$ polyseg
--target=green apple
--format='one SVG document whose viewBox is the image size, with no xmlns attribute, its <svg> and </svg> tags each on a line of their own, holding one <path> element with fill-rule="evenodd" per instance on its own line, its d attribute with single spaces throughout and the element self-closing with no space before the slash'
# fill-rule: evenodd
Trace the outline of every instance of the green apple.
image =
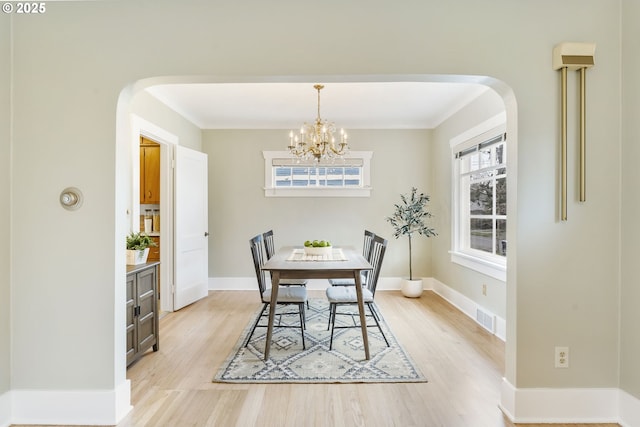
<svg viewBox="0 0 640 427">
<path fill-rule="evenodd" d="M 304 246 L 306 247 L 310 247 L 312 244 L 312 242 L 308 240 L 304 242 Z"/>
</svg>

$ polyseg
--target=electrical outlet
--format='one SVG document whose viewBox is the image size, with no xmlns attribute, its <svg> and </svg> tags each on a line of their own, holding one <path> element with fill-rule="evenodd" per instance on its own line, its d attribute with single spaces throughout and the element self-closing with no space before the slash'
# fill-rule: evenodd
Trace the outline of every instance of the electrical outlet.
<svg viewBox="0 0 640 427">
<path fill-rule="evenodd" d="M 555 347 L 555 368 L 569 368 L 569 347 Z"/>
<path fill-rule="evenodd" d="M 482 295 L 486 296 L 487 294 L 487 286 L 488 285 L 484 284 L 482 286 Z"/>
</svg>

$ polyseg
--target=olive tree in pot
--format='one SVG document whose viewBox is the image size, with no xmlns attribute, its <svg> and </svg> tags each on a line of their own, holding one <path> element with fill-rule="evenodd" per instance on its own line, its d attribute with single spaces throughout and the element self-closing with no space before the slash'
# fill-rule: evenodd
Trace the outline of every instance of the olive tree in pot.
<svg viewBox="0 0 640 427">
<path fill-rule="evenodd" d="M 423 289 L 422 278 L 414 279 L 412 265 L 412 237 L 417 234 L 425 237 L 436 236 L 437 234 L 434 229 L 429 227 L 424 221 L 433 215 L 425 209 L 430 197 L 420 192 L 414 187 L 409 195 L 401 194 L 401 203 L 395 205 L 395 210 L 392 216 L 385 218 L 393 226 L 394 230 L 393 236 L 397 239 L 402 236 L 408 236 L 409 252 L 409 275 L 408 279 L 403 279 L 401 289 L 404 296 L 409 297 L 419 297 L 422 293 Z"/>
</svg>

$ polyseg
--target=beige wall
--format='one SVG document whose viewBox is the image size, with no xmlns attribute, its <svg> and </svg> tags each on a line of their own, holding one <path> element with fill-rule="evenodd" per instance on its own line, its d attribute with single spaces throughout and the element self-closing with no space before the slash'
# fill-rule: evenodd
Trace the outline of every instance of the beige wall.
<svg viewBox="0 0 640 427">
<path fill-rule="evenodd" d="M 150 95 L 145 91 L 138 91 L 132 99 L 130 106 L 131 112 L 149 122 L 159 127 L 177 137 L 180 145 L 196 150 L 200 151 L 202 143 L 202 133 L 200 129 L 191 122 Z"/>
<path fill-rule="evenodd" d="M 10 244 L 10 203 L 0 203 L 0 396 L 10 388 L 10 279 L 9 266 Z M 0 56 L 2 62 L 8 65 L 0 67 L 0 122 L 4 123 L 0 127 L 0 199 L 6 201 L 10 200 L 10 137 L 11 133 L 10 96 L 10 75 L 11 71 L 10 44 L 10 32 L 9 17 L 3 14 L 0 18 Z M 0 411 L 0 425 L 3 420 L 1 409 Z"/>
<path fill-rule="evenodd" d="M 371 161 L 373 190 L 369 198 L 294 198 L 264 197 L 264 165 L 263 150 L 280 151 L 286 149 L 288 130 L 207 130 L 203 132 L 203 151 L 209 155 L 209 226 L 210 230 L 209 277 L 250 277 L 255 274 L 249 257 L 248 240 L 257 234 L 273 228 L 278 245 L 302 244 L 305 239 L 327 239 L 336 244 L 361 246 L 363 229 L 369 229 L 390 239 L 381 275 L 395 277 L 408 276 L 408 249 L 406 239 L 394 240 L 391 226 L 384 219 L 393 212 L 393 204 L 399 201 L 399 193 L 408 193 L 413 185 L 429 195 L 432 189 L 429 130 L 349 130 L 351 150 L 368 150 L 374 153 Z M 416 239 L 414 247 L 414 274 L 420 277 L 431 277 L 431 252 L 429 239 Z"/>
<path fill-rule="evenodd" d="M 640 5 L 637 1 L 623 1 L 622 23 L 623 27 L 623 83 L 624 87 L 622 105 L 622 185 L 622 264 L 621 303 L 621 369 L 620 380 L 621 388 L 635 396 L 640 397 L 640 336 L 637 331 L 640 324 L 640 311 L 637 306 L 640 299 L 640 289 L 638 277 L 638 257 L 640 253 L 640 193 L 637 186 L 640 181 L 640 170 L 637 163 L 637 156 L 640 156 L 640 85 L 638 78 L 640 74 L 640 28 L 634 24 L 640 13 Z"/>
<path fill-rule="evenodd" d="M 176 2 L 142 0 L 137 2 L 48 2 L 47 13 L 33 20 L 13 17 L 13 143 L 11 183 L 0 182 L 0 194 L 11 194 L 12 240 L 10 253 L 12 390 L 112 390 L 124 383 L 124 296 L 120 288 L 124 280 L 122 236 L 126 231 L 126 204 L 119 192 L 126 173 L 126 139 L 118 100 L 124 88 L 143 78 L 157 76 L 219 76 L 211 78 L 247 81 L 250 75 L 288 81 L 283 75 L 304 76 L 313 83 L 315 76 L 394 75 L 453 74 L 491 76 L 510 87 L 517 100 L 517 244 L 511 248 L 507 319 L 514 327 L 507 332 L 506 379 L 517 388 L 616 388 L 619 382 L 620 187 L 620 3 L 601 0 L 474 1 L 405 0 L 401 8 L 395 3 L 358 0 L 305 5 L 289 0 L 274 2 Z M 574 161 L 570 165 L 569 222 L 558 221 L 558 73 L 551 70 L 551 52 L 556 43 L 577 40 L 598 43 L 596 65 L 588 74 L 589 146 L 588 201 L 580 204 L 576 198 Z M 57 202 L 60 190 L 71 184 L 80 187 L 87 197 L 81 211 L 65 212 Z M 339 31 L 308 32 L 308 16 L 336 9 L 331 26 Z M 553 349 L 557 344 L 571 347 L 571 370 L 553 369 Z M 625 388 L 640 396 L 638 381 L 625 380 Z M 35 239 L 41 254 L 34 269 L 32 244 Z M 164 31 L 150 31 L 141 21 L 152 22 Z M 630 105 L 629 119 L 637 121 L 637 105 Z M 625 245 L 631 260 L 638 248 Z M 3 63 L 8 63 L 9 52 L 1 50 Z M 625 136 L 638 129 L 628 123 Z M 80 295 L 91 303 L 76 304 Z M 638 342 L 629 332 L 624 338 Z"/>
</svg>

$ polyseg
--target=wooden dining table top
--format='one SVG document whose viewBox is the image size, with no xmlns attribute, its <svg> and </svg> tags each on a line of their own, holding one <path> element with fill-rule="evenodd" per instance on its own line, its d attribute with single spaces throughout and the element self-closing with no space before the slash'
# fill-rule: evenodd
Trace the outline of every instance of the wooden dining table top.
<svg viewBox="0 0 640 427">
<path fill-rule="evenodd" d="M 273 257 L 265 262 L 262 269 L 268 271 L 279 271 L 282 277 L 293 278 L 353 278 L 353 271 L 372 270 L 371 264 L 353 247 L 337 247 L 334 249 L 341 249 L 346 259 L 337 261 L 329 260 L 299 261 L 301 260 L 292 261 L 288 259 L 294 249 L 299 249 L 302 247 L 290 246 L 280 248 Z"/>
</svg>

